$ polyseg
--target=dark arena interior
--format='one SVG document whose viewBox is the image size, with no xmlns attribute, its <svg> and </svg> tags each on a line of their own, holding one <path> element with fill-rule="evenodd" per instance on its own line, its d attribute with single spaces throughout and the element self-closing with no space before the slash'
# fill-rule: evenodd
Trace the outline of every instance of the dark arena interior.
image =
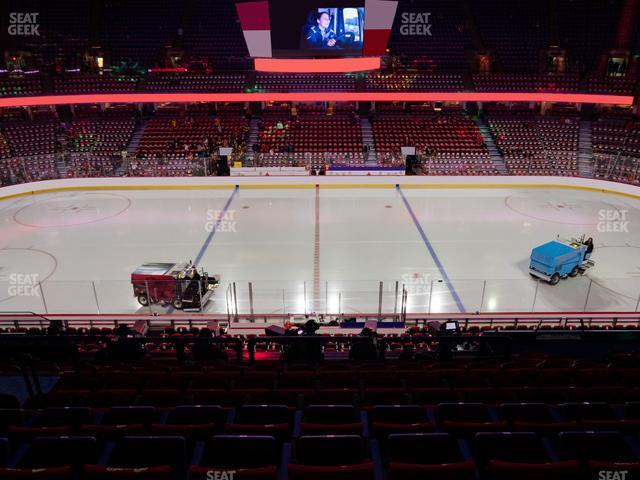
<svg viewBox="0 0 640 480">
<path fill-rule="evenodd" d="M 1 1 L 0 115 L 0 479 L 248 480 L 640 480 L 640 121 L 639 116 L 640 0 L 5 0 Z"/>
</svg>

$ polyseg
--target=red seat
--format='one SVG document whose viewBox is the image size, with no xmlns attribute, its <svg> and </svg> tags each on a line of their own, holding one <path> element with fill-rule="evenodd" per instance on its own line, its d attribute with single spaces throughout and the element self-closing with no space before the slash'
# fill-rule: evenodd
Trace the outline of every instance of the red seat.
<svg viewBox="0 0 640 480">
<path fill-rule="evenodd" d="M 333 480 L 372 480 L 374 477 L 374 466 L 373 462 L 364 462 L 359 464 L 339 466 L 317 466 L 290 464 L 288 468 L 288 472 L 290 480 L 325 480 L 329 478 Z"/>
<path fill-rule="evenodd" d="M 409 464 L 398 462 L 390 462 L 388 469 L 388 480 L 472 480 L 476 478 L 476 470 L 473 461 L 469 461 L 452 464 L 440 464 L 436 465 L 430 464 Z"/>
<path fill-rule="evenodd" d="M 234 475 L 233 476 L 234 480 L 278 480 L 278 470 L 276 466 L 264 466 L 266 467 L 244 468 L 233 468 Z M 189 470 L 189 480 L 212 480 L 211 472 L 217 470 L 224 472 L 228 469 L 222 468 L 192 465 Z"/>
<path fill-rule="evenodd" d="M 33 479 L 54 480 L 67 480 L 72 478 L 72 470 L 70 466 L 64 466 L 60 467 L 42 468 L 26 469 L 0 468 L 0 477 L 4 480 Z"/>
<path fill-rule="evenodd" d="M 577 461 L 562 461 L 550 463 L 519 463 L 497 460 L 490 460 L 488 464 L 488 470 L 495 480 L 512 480 L 515 478 L 529 480 L 570 480 L 580 478 L 580 469 Z"/>
<path fill-rule="evenodd" d="M 169 466 L 137 467 L 117 467 L 97 465 L 86 465 L 83 470 L 84 478 L 99 480 L 173 480 L 173 469 Z"/>
</svg>

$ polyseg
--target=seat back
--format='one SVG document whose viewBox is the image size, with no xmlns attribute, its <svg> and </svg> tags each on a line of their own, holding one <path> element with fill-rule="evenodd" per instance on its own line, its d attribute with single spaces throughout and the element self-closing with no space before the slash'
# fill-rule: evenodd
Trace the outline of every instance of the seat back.
<svg viewBox="0 0 640 480">
<path fill-rule="evenodd" d="M 482 432 L 475 435 L 474 448 L 476 461 L 482 466 L 486 464 L 490 460 L 499 460 L 523 463 L 544 463 L 550 460 L 541 438 L 534 433 L 526 432 L 518 432 L 514 433 L 508 432 Z"/>
<path fill-rule="evenodd" d="M 294 448 L 294 458 L 296 463 L 307 465 L 326 466 L 351 465 L 359 463 L 363 461 L 367 458 L 364 440 L 359 435 L 312 435 L 308 436 L 302 436 L 295 441 Z"/>
<path fill-rule="evenodd" d="M 178 406 L 169 412 L 166 423 L 173 425 L 191 425 L 209 423 L 214 423 L 218 424 L 224 421 L 226 414 L 223 408 L 219 406 L 202 405 L 192 406 L 186 405 L 184 406 Z"/>
<path fill-rule="evenodd" d="M 87 464 L 97 463 L 98 457 L 98 451 L 97 442 L 94 437 L 82 436 L 61 436 L 59 437 L 37 437 L 32 442 L 24 456 L 18 463 L 21 468 L 25 467 L 30 468 L 53 467 L 69 465 L 73 465 L 77 466 Z"/>
<path fill-rule="evenodd" d="M 124 438 L 118 442 L 108 463 L 111 466 L 134 467 L 145 467 L 167 465 L 177 470 L 184 470 L 187 460 L 186 443 L 184 437 L 172 436 L 130 436 Z"/>
<path fill-rule="evenodd" d="M 517 421 L 526 421 L 549 422 L 554 420 L 547 405 L 543 403 L 506 403 L 499 406 L 500 417 L 510 422 Z"/>
<path fill-rule="evenodd" d="M 236 413 L 235 423 L 260 424 L 288 423 L 291 419 L 291 414 L 286 405 L 246 405 L 239 408 Z"/>
<path fill-rule="evenodd" d="M 216 435 L 206 444 L 200 464 L 206 466 L 236 468 L 248 468 L 275 465 L 279 464 L 279 457 L 275 438 L 270 436 L 224 435 Z"/>
<path fill-rule="evenodd" d="M 359 420 L 357 409 L 351 405 L 310 405 L 304 410 L 303 419 L 304 422 L 317 423 L 322 423 L 335 424 L 351 422 Z"/>
<path fill-rule="evenodd" d="M 628 462 L 637 461 L 638 457 L 627 443 L 621 433 L 613 431 L 597 432 L 588 431 L 586 432 L 561 432 L 558 437 L 559 449 L 562 456 L 567 459 L 577 459 L 583 461 L 593 460 L 596 461 L 609 461 Z"/>
<path fill-rule="evenodd" d="M 485 422 L 490 420 L 489 412 L 485 405 L 478 403 L 442 403 L 437 406 L 436 411 L 436 416 L 439 421 L 452 421 L 475 422 Z"/>
<path fill-rule="evenodd" d="M 464 459 L 459 446 L 455 439 L 446 433 L 410 433 L 406 434 L 392 434 L 388 436 L 386 454 L 389 461 L 413 464 L 437 464 L 454 463 L 463 461 Z"/>
</svg>

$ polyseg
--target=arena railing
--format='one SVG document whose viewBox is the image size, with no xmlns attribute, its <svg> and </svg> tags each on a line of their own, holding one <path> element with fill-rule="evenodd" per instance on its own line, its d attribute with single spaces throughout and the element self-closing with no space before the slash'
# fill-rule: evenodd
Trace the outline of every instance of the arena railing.
<svg viewBox="0 0 640 480">
<path fill-rule="evenodd" d="M 125 161 L 119 156 L 93 155 L 89 152 L 75 152 L 65 156 L 46 155 L 42 156 L 14 157 L 0 160 L 0 169 L 3 162 L 12 165 L 12 172 L 0 177 L 0 186 L 63 178 L 152 177 L 203 177 L 219 175 L 218 157 L 214 155 L 203 157 L 154 157 L 142 158 L 128 157 Z M 322 174 L 332 170 L 339 171 L 352 170 L 355 175 L 358 171 L 387 170 L 389 175 L 404 174 L 405 164 L 402 154 L 388 152 L 376 153 L 376 163 L 368 162 L 368 155 L 355 158 L 343 153 L 297 152 L 276 153 L 242 153 L 228 158 L 231 176 L 250 176 L 261 175 L 290 176 Z M 485 163 L 475 163 L 468 158 L 456 157 L 440 159 L 419 153 L 414 167 L 419 175 L 454 175 L 499 175 L 498 171 L 491 159 L 485 159 Z M 536 161 L 531 161 L 520 169 L 527 168 L 528 175 L 539 176 L 581 176 L 581 171 L 563 168 L 550 161 L 541 171 Z M 637 175 L 624 176 L 626 181 L 621 180 L 622 176 L 608 173 L 606 175 L 594 170 L 594 174 L 587 178 L 599 178 L 622 183 L 635 184 Z M 34 167 L 40 162 L 47 162 L 48 157 L 51 168 L 42 170 Z M 62 171 L 61 164 L 66 165 Z"/>
<path fill-rule="evenodd" d="M 300 346 L 303 348 L 302 357 L 308 358 L 304 355 L 314 348 L 325 347 L 328 343 L 341 344 L 351 347 L 355 344 L 373 344 L 373 340 L 369 337 L 362 336 L 342 337 L 323 335 L 305 335 L 299 336 L 295 333 L 291 335 L 253 337 L 248 339 L 247 344 L 248 357 L 250 362 L 255 362 L 256 344 L 277 344 L 282 348 L 285 353 L 285 359 L 287 353 L 296 346 Z M 301 360 L 304 358 L 289 358 L 292 360 Z"/>
<path fill-rule="evenodd" d="M 418 335 L 388 338 L 368 335 L 342 336 L 315 334 L 299 334 L 294 330 L 283 336 L 255 336 L 245 339 L 234 337 L 170 336 L 144 336 L 133 333 L 126 335 L 107 334 L 99 335 L 71 335 L 67 334 L 45 335 L 30 335 L 0 334 L 1 358 L 7 360 L 13 359 L 37 376 L 38 372 L 38 359 L 63 362 L 79 370 L 83 360 L 94 356 L 98 359 L 108 360 L 115 355 L 130 354 L 142 358 L 149 352 L 148 347 L 154 344 L 163 346 L 165 352 L 173 352 L 176 360 L 184 362 L 187 358 L 187 350 L 198 344 L 216 345 L 235 352 L 235 357 L 229 360 L 242 362 L 245 344 L 249 363 L 256 361 L 256 344 L 277 344 L 285 359 L 293 361 L 302 358 L 293 358 L 294 353 L 303 357 L 316 348 L 319 356 L 330 354 L 322 349 L 329 344 L 342 345 L 341 353 L 345 353 L 357 345 L 366 345 L 375 355 L 376 359 L 384 360 L 391 343 L 399 343 L 428 352 L 441 353 L 445 350 L 469 351 L 488 356 L 509 356 L 512 339 L 509 335 Z M 92 346 L 92 353 L 83 352 L 83 346 Z M 36 385 L 36 391 L 41 389 Z"/>
<path fill-rule="evenodd" d="M 283 318 L 309 315 L 339 318 L 364 314 L 376 318 L 394 318 L 400 321 L 419 315 L 517 313 L 568 312 L 621 312 L 632 313 L 640 311 L 640 278 L 594 278 L 583 276 L 563 280 L 562 288 L 531 277 L 502 279 L 440 279 L 426 273 L 406 275 L 401 278 L 364 281 L 320 279 L 316 281 L 290 281 L 278 280 L 238 281 L 223 278 L 217 288 L 210 290 L 202 285 L 192 285 L 186 280 L 177 281 L 149 280 L 134 287 L 130 280 L 40 280 L 38 274 L 27 270 L 22 275 L 0 279 L 0 297 L 7 312 L 25 311 L 40 315 L 63 314 L 74 315 L 113 315 L 126 314 L 149 315 L 172 315 L 211 314 L 232 322 L 276 315 Z"/>
<path fill-rule="evenodd" d="M 22 355 L 31 355 L 38 358 L 54 355 L 64 358 L 74 364 L 78 362 L 81 355 L 78 347 L 84 345 L 96 345 L 104 350 L 114 345 L 125 345 L 145 348 L 153 344 L 159 345 L 166 349 L 171 347 L 176 354 L 176 358 L 184 360 L 185 348 L 197 344 L 208 344 L 221 346 L 235 351 L 237 361 L 241 361 L 243 357 L 244 342 L 241 338 L 232 336 L 213 337 L 193 336 L 172 336 L 166 335 L 156 336 L 139 334 L 130 329 L 127 335 L 119 335 L 115 333 L 98 335 L 83 335 L 61 334 L 44 335 L 40 334 L 0 334 L 0 344 L 2 348 L 0 358 L 11 358 Z"/>
<path fill-rule="evenodd" d="M 55 154 L 52 153 L 48 154 L 21 156 L 17 156 L 5 158 L 0 158 L 0 187 L 17 184 L 34 182 L 44 180 L 52 180 L 62 178 L 57 164 L 59 157 Z"/>
<path fill-rule="evenodd" d="M 539 332 L 543 333 L 597 331 L 633 333 L 640 330 L 640 315 L 632 313 L 587 313 L 579 314 L 567 312 L 531 314 L 524 313 L 504 314 L 453 314 L 409 315 L 404 322 L 399 322 L 397 317 L 361 314 L 339 317 L 308 316 L 304 317 L 273 315 L 242 317 L 236 322 L 230 323 L 223 317 L 205 314 L 192 316 L 180 315 L 151 316 L 147 315 L 116 315 L 96 316 L 52 315 L 44 322 L 41 318 L 34 322 L 34 317 L 28 314 L 9 314 L 0 312 L 0 333 L 30 336 L 46 333 L 51 320 L 61 321 L 65 333 L 82 335 L 111 335 L 122 325 L 127 325 L 133 329 L 142 323 L 157 335 L 196 335 L 203 329 L 238 337 L 264 335 L 268 327 L 299 328 L 312 318 L 320 324 L 319 333 L 329 335 L 351 335 L 359 333 L 365 326 L 376 325 L 379 335 L 395 337 L 406 332 L 421 332 L 432 331 L 435 325 L 453 321 L 458 323 L 460 331 L 466 334 L 493 332 Z"/>
<path fill-rule="evenodd" d="M 65 154 L 50 154 L 15 157 L 0 159 L 0 186 L 63 178 L 154 177 L 180 176 L 187 177 L 199 177 L 216 176 L 222 172 L 218 163 L 219 155 L 196 156 L 182 155 L 137 157 L 130 155 L 124 159 L 119 154 L 107 155 L 90 152 L 69 152 Z M 372 171 L 377 170 L 395 175 L 404 173 L 405 163 L 403 154 L 394 152 L 377 152 L 375 163 L 370 162 L 368 153 L 349 152 L 247 152 L 243 150 L 232 154 L 227 160 L 231 176 L 245 176 L 266 175 L 287 176 L 323 174 L 328 170 L 343 171 L 352 169 L 355 175 L 360 170 Z M 453 175 L 499 175 L 499 171 L 489 156 L 479 163 L 470 157 L 438 158 L 418 151 L 413 169 L 420 175 Z M 551 160 L 543 167 L 537 160 L 530 160 L 527 164 L 519 166 L 519 172 L 526 170 L 528 175 L 539 176 L 569 176 L 580 177 L 584 172 L 579 169 L 568 169 Z M 615 170 L 603 172 L 595 168 L 592 175 L 584 178 L 596 178 L 636 185 L 638 175 L 617 175 Z M 11 167 L 10 171 L 5 167 L 2 175 L 3 164 Z"/>
<path fill-rule="evenodd" d="M 461 335 L 457 334 L 445 335 L 416 335 L 392 337 L 384 337 L 376 340 L 378 344 L 380 360 L 384 360 L 389 351 L 391 343 L 398 343 L 403 345 L 403 347 L 410 346 L 413 351 L 418 348 L 427 349 L 434 352 L 442 358 L 451 354 L 456 350 L 461 353 L 465 351 L 483 356 L 500 357 L 508 358 L 511 353 L 513 338 L 507 335 L 494 334 L 478 335 Z"/>
<path fill-rule="evenodd" d="M 98 178 L 127 176 L 132 177 L 158 177 L 177 176 L 192 177 L 215 176 L 223 173 L 218 162 L 219 158 L 217 154 L 203 156 L 182 154 L 162 156 L 134 156 L 130 155 L 123 159 L 120 154 L 108 155 L 90 152 L 70 152 L 53 154 L 13 157 L 0 159 L 0 187 L 43 180 L 66 178 Z M 330 169 L 368 168 L 393 169 L 392 174 L 405 167 L 401 153 L 384 152 L 377 155 L 377 163 L 373 165 L 367 163 L 368 155 L 363 153 L 327 152 L 296 152 L 250 153 L 239 151 L 232 154 L 227 161 L 233 175 L 252 175 L 269 173 L 271 175 L 309 175 Z M 256 173 L 253 169 L 263 169 Z M 2 175 L 2 169 L 7 172 Z"/>
<path fill-rule="evenodd" d="M 340 167 L 353 166 L 361 166 L 367 164 L 368 154 L 368 150 L 359 152 L 334 150 L 336 151 L 311 152 L 297 151 L 286 152 L 257 152 L 249 155 L 242 165 L 252 167 L 283 166 L 315 168 L 321 165 Z M 399 152 L 395 153 L 389 152 L 378 152 L 376 156 L 378 166 L 404 166 L 403 155 Z"/>
<path fill-rule="evenodd" d="M 315 347 L 324 346 L 328 344 L 340 344 L 351 347 L 357 344 L 367 344 L 377 351 L 377 359 L 384 360 L 390 343 L 412 344 L 415 348 L 419 344 L 421 349 L 425 349 L 436 353 L 445 353 L 445 350 L 450 350 L 463 345 L 470 350 L 474 350 L 478 353 L 484 355 L 509 357 L 511 338 L 505 335 L 492 335 L 488 336 L 476 335 L 419 335 L 403 337 L 379 338 L 367 335 L 344 337 L 324 335 L 304 335 L 298 336 L 292 335 L 255 337 L 248 339 L 247 344 L 248 357 L 250 361 L 255 361 L 256 344 L 270 344 L 274 343 L 280 345 L 286 355 L 295 346 L 302 345 L 307 352 Z"/>
</svg>

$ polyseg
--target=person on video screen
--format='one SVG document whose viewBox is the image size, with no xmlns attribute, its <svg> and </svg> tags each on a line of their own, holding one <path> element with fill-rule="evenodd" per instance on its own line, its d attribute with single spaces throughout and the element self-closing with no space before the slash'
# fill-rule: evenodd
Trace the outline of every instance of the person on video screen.
<svg viewBox="0 0 640 480">
<path fill-rule="evenodd" d="M 304 35 L 306 48 L 321 48 L 334 47 L 336 44 L 335 32 L 330 28 L 331 18 L 327 12 L 317 12 L 314 17 L 316 22 L 305 25 Z"/>
</svg>

